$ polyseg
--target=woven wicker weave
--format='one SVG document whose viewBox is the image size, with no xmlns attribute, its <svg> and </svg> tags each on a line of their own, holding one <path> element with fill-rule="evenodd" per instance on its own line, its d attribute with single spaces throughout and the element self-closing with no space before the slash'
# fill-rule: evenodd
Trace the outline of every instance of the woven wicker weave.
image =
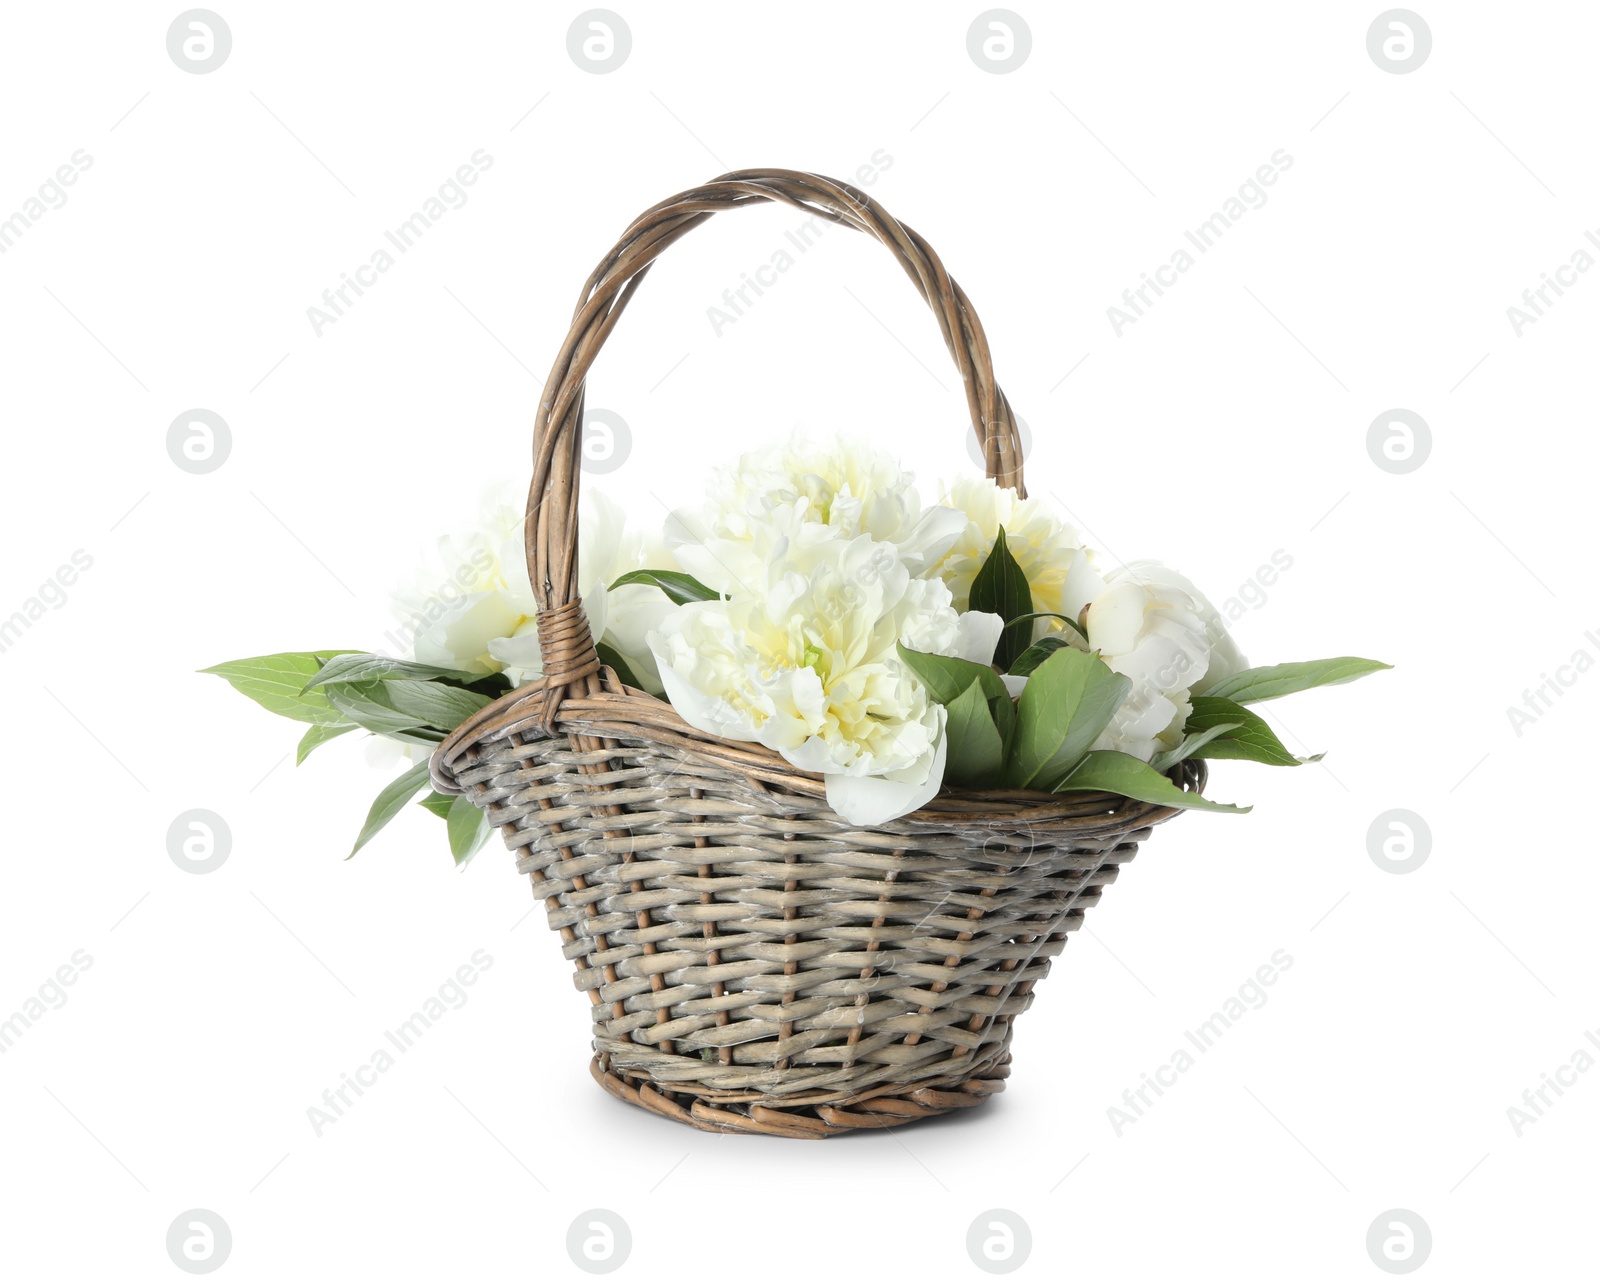
<svg viewBox="0 0 1600 1285">
<path fill-rule="evenodd" d="M 758 745 L 723 740 L 688 726 L 667 703 L 623 685 L 599 662 L 576 594 L 578 469 L 585 374 L 656 255 L 716 211 L 776 200 L 873 235 L 891 250 L 933 310 L 959 371 L 991 477 L 1022 490 L 1021 459 L 1013 415 L 995 382 L 984 332 L 965 295 L 924 240 L 851 185 L 790 171 L 739 171 L 669 199 L 638 218 L 586 283 L 567 339 L 540 400 L 526 534 L 546 677 L 484 708 L 441 745 L 431 763 L 435 786 L 484 806 L 531 881 L 593 1007 L 593 1074 L 614 1096 L 699 1128 L 805 1138 L 901 1123 L 981 1103 L 1005 1085 L 1012 1028 L 1071 931 L 1154 825 L 1175 811 L 1104 794 L 945 790 L 921 810 L 872 830 L 850 825 L 826 806 L 822 781 Z M 1202 788 L 1203 765 L 1191 761 L 1173 774 L 1188 789 Z"/>
</svg>

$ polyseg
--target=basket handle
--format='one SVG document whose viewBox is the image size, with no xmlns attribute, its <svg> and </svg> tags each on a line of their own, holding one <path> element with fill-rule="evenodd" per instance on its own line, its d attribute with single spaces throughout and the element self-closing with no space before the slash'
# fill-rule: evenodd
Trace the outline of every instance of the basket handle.
<svg viewBox="0 0 1600 1285">
<path fill-rule="evenodd" d="M 983 451 L 988 477 L 1024 495 L 1020 439 L 1013 414 L 995 379 L 986 335 L 969 299 L 922 237 L 853 185 L 815 175 L 782 169 L 738 170 L 660 202 L 636 218 L 585 283 L 570 328 L 541 396 L 534 428 L 534 466 L 523 532 L 531 584 L 540 609 L 536 620 L 545 670 L 545 716 L 539 720 L 548 731 L 564 689 L 598 673 L 599 662 L 578 598 L 578 490 L 585 383 L 590 366 L 657 256 L 715 212 L 773 201 L 787 203 L 830 222 L 870 234 L 886 245 L 933 311 L 950 354 L 962 376 L 971 423 Z"/>
</svg>

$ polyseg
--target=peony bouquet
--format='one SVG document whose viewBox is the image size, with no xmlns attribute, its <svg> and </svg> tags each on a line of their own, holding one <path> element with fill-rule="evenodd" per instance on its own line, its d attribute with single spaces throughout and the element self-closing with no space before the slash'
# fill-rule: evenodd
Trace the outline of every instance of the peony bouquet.
<svg viewBox="0 0 1600 1285">
<path fill-rule="evenodd" d="M 1175 771 L 1186 758 L 1241 759 L 1288 767 L 1302 763 L 1249 705 L 1389 667 L 1353 656 L 1251 669 L 1210 601 L 1182 575 L 1154 561 L 1108 566 L 1045 504 L 977 476 L 954 481 L 926 505 L 911 476 L 888 457 L 840 440 L 817 446 L 801 435 L 743 456 L 715 476 L 704 506 L 671 513 L 658 534 L 631 529 L 619 505 L 592 490 L 581 495 L 579 591 L 600 659 L 626 685 L 666 700 L 690 726 L 728 740 L 759 743 L 825 783 L 827 804 L 849 823 L 871 827 L 916 811 L 941 791 L 1094 791 L 1180 808 L 1245 812 L 1179 787 Z M 396 599 L 398 658 L 352 651 L 280 653 L 210 668 L 271 711 L 307 724 L 296 761 L 324 742 L 360 728 L 374 736 L 373 751 L 410 765 L 378 795 L 354 846 L 357 850 L 414 799 L 444 819 L 455 860 L 465 863 L 489 837 L 488 817 L 470 801 L 430 790 L 427 756 L 460 722 L 543 672 L 519 506 L 500 496 L 488 501 L 477 531 L 439 542 L 436 563 Z"/>
</svg>

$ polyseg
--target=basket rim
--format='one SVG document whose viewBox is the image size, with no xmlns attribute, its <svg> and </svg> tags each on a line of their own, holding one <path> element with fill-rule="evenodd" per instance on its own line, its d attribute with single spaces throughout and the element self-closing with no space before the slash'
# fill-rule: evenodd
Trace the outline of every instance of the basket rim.
<svg viewBox="0 0 1600 1285">
<path fill-rule="evenodd" d="M 601 667 L 601 692 L 561 699 L 554 733 L 543 732 L 549 694 L 544 677 L 508 692 L 457 726 L 436 748 L 429 763 L 433 789 L 452 795 L 463 792 L 456 777 L 478 745 L 518 734 L 531 734 L 530 739 L 572 736 L 605 738 L 630 737 L 681 751 L 685 757 L 738 773 L 764 786 L 772 786 L 826 805 L 826 786 L 823 774 L 800 770 L 763 744 L 725 739 L 691 726 L 669 703 L 645 691 L 623 684 L 609 667 Z M 1061 794 L 1030 790 L 970 790 L 945 785 L 931 801 L 881 827 L 969 824 L 1107 826 L 1129 830 L 1163 822 L 1184 809 L 1134 800 L 1111 792 L 1083 791 Z M 1207 776 L 1204 760 L 1189 760 L 1173 769 L 1175 783 L 1192 794 L 1203 790 Z"/>
</svg>

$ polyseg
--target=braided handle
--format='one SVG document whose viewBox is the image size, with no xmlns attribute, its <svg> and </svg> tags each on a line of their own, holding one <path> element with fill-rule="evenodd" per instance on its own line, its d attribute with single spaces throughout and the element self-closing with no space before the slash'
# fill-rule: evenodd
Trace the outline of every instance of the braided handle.
<svg viewBox="0 0 1600 1285">
<path fill-rule="evenodd" d="M 790 170 L 741 170 L 673 196 L 640 215 L 586 281 L 570 329 L 543 391 L 535 421 L 534 464 L 524 530 L 530 580 L 540 608 L 537 623 L 544 665 L 549 725 L 564 688 L 596 674 L 600 665 L 578 599 L 578 489 L 585 382 L 589 367 L 656 258 L 670 245 L 717 212 L 775 200 L 878 238 L 892 253 L 934 313 L 949 352 L 962 376 L 972 425 L 983 450 L 988 477 L 1023 494 L 1021 446 L 1012 410 L 994 379 L 992 360 L 982 325 L 965 294 L 921 236 L 889 215 L 877 202 L 851 184 Z"/>
</svg>

